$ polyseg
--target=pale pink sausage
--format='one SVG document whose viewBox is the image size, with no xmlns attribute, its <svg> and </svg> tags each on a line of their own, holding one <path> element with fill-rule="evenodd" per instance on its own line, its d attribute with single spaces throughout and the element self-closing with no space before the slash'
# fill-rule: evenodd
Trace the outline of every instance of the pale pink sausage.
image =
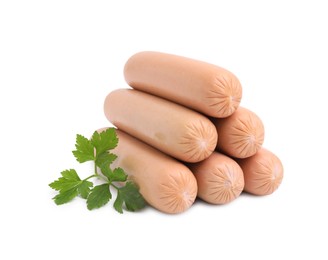
<svg viewBox="0 0 328 260">
<path fill-rule="evenodd" d="M 133 88 L 159 96 L 191 108 L 210 116 L 220 118 L 229 116 L 235 111 L 239 104 L 242 96 L 242 89 L 239 81 L 234 74 L 223 68 L 207 63 L 179 56 L 157 52 L 151 52 L 141 52 L 134 55 L 126 62 L 124 70 L 124 75 L 127 82 Z"/>
<path fill-rule="evenodd" d="M 256 154 L 250 157 L 245 159 L 241 159 L 237 160 L 242 169 L 244 174 L 245 184 L 244 190 L 249 193 L 257 195 L 267 195 L 272 193 L 278 188 L 282 181 L 283 177 L 283 166 L 281 162 L 277 156 L 271 152 L 263 148 L 261 148 Z"/>
<path fill-rule="evenodd" d="M 210 157 L 201 162 L 193 164 L 188 164 L 189 169 L 193 172 L 196 178 L 198 187 L 198 196 L 205 201 L 214 204 L 225 204 L 231 202 L 239 196 L 243 190 L 244 186 L 244 180 L 243 173 L 239 165 L 232 159 L 224 155 L 217 152 L 214 152 Z"/>
<path fill-rule="evenodd" d="M 116 130 L 119 139 L 118 146 L 112 152 L 118 156 L 112 165 L 113 168 L 120 167 L 129 175 L 129 179 L 133 180 L 140 187 L 140 192 L 146 201 L 155 208 L 163 212 L 170 213 L 180 213 L 188 209 L 193 203 L 197 194 L 197 183 L 195 178 L 190 170 L 185 165 L 136 139 L 120 130 Z"/>
<path fill-rule="evenodd" d="M 105 114 L 109 121 L 122 130 L 167 154 L 181 160 L 188 162 L 198 162 L 208 157 L 215 149 L 217 141 L 217 135 L 215 127 L 209 119 L 198 113 L 184 107 L 158 97 L 135 90 L 127 89 L 120 89 L 110 93 L 105 100 L 104 108 Z"/>
<path fill-rule="evenodd" d="M 234 114 L 226 118 L 220 119 L 213 119 L 212 123 L 213 122 L 216 127 L 218 135 L 218 142 L 217 147 L 219 151 L 223 152 L 228 155 L 237 158 L 246 158 L 251 156 L 255 154 L 261 147 L 263 143 L 264 139 L 264 127 L 262 122 L 260 118 L 253 112 L 243 107 L 239 107 Z"/>
</svg>

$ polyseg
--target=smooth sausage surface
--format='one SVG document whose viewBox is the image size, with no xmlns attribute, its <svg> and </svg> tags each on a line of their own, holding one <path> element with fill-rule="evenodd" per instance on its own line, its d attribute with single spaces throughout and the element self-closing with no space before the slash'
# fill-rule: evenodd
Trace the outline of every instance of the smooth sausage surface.
<svg viewBox="0 0 328 260">
<path fill-rule="evenodd" d="M 210 157 L 201 162 L 193 164 L 186 164 L 189 168 L 194 174 L 196 178 L 198 187 L 198 197 L 207 202 L 214 204 L 225 204 L 231 202 L 239 196 L 243 190 L 244 186 L 244 180 L 243 173 L 239 165 L 232 159 L 224 155 L 217 152 L 214 152 Z"/>
<path fill-rule="evenodd" d="M 113 123 L 116 127 L 152 146 L 169 155 L 186 162 L 198 162 L 208 157 L 215 149 L 217 141 L 217 136 L 216 129 L 212 122 L 204 116 L 194 111 L 158 97 L 135 90 L 127 89 L 120 89 L 110 93 L 105 100 L 104 107 L 105 114 L 109 121 Z"/>
<path fill-rule="evenodd" d="M 261 148 L 256 154 L 250 157 L 245 159 L 241 159 L 237 160 L 242 169 L 244 174 L 245 184 L 244 190 L 249 193 L 256 195 L 268 195 L 274 192 L 278 188 L 282 181 L 283 177 L 283 166 L 280 160 L 276 155 L 264 148 Z"/>
<path fill-rule="evenodd" d="M 239 107 L 234 114 L 226 118 L 220 119 L 213 119 L 212 123 L 213 122 L 216 127 L 218 135 L 218 142 L 217 146 L 218 150 L 230 156 L 237 158 L 246 158 L 251 156 L 255 154 L 261 147 L 263 143 L 264 139 L 264 127 L 262 122 L 260 118 L 253 112 L 243 107 Z"/>
<path fill-rule="evenodd" d="M 180 56 L 156 52 L 141 52 L 134 55 L 126 62 L 124 69 L 124 75 L 127 83 L 133 88 L 159 96 L 191 108 L 209 116 L 222 118 L 230 115 L 235 111 L 239 104 L 242 96 L 242 89 L 239 81 L 235 75 L 223 68 L 204 62 Z"/>
<path fill-rule="evenodd" d="M 193 203 L 197 194 L 197 183 L 195 178 L 191 171 L 186 166 L 174 159 L 147 145 L 133 137 L 119 130 L 115 130 L 119 139 L 118 146 L 112 152 L 118 156 L 111 166 L 114 168 L 121 167 L 129 176 L 128 178 L 134 181 L 140 187 L 140 192 L 144 198 L 150 205 L 159 210 L 166 213 L 180 213 L 188 209 Z M 102 131 L 107 129 L 103 127 Z"/>
</svg>

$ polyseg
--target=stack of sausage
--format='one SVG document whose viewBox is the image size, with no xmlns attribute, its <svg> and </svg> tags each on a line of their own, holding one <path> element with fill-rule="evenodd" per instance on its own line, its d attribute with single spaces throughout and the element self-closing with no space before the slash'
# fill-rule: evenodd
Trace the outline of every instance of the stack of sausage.
<svg viewBox="0 0 328 260">
<path fill-rule="evenodd" d="M 223 68 L 203 62 L 179 56 L 155 52 L 142 52 L 134 55 L 127 62 L 124 69 L 124 75 L 127 82 L 133 89 L 121 89 L 113 91 L 106 97 L 104 107 L 105 114 L 109 121 L 118 128 L 119 145 L 113 150 L 118 156 L 113 167 L 122 167 L 139 187 L 142 195 L 149 204 L 161 211 L 168 213 L 179 213 L 188 209 L 195 200 L 196 196 L 211 204 L 226 204 L 237 198 L 243 191 L 257 195 L 268 195 L 275 191 L 281 183 L 283 175 L 283 166 L 276 155 L 262 147 L 264 139 L 264 130 L 263 123 L 257 115 L 248 109 L 239 106 L 242 95 L 242 87 L 235 75 Z"/>
</svg>

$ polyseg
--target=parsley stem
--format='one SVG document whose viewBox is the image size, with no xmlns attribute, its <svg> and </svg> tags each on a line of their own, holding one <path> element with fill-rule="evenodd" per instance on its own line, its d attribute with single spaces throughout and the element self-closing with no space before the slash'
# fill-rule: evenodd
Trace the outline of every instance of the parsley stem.
<svg viewBox="0 0 328 260">
<path fill-rule="evenodd" d="M 97 166 L 95 162 L 94 164 L 94 171 L 96 176 L 98 176 L 99 175 L 97 171 Z"/>
<path fill-rule="evenodd" d="M 94 177 L 98 177 L 98 175 L 94 174 L 84 179 L 83 181 L 85 181 L 89 179 Z"/>
</svg>

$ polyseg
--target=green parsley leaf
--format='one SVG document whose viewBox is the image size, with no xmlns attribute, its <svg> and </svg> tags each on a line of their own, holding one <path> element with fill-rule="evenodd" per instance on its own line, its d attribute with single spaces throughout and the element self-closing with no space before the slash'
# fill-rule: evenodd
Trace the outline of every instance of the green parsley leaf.
<svg viewBox="0 0 328 260">
<path fill-rule="evenodd" d="M 80 179 L 77 173 L 74 169 L 69 169 L 71 170 L 65 170 L 62 172 L 61 173 L 61 174 L 65 179 L 75 181 L 79 181 Z"/>
<path fill-rule="evenodd" d="M 115 168 L 112 173 L 113 173 L 111 177 L 112 182 L 113 181 L 124 182 L 126 181 L 128 176 L 127 175 L 122 168 L 118 167 L 120 168 Z"/>
<path fill-rule="evenodd" d="M 116 155 L 112 153 L 104 152 L 98 156 L 96 160 L 96 164 L 99 168 L 103 168 L 108 167 L 108 169 L 110 165 L 117 157 Z"/>
<path fill-rule="evenodd" d="M 96 149 L 96 156 L 97 156 L 109 150 L 110 150 L 114 149 L 117 145 L 118 144 L 118 140 L 115 129 L 113 128 L 109 128 L 104 131 L 100 133 L 99 134 L 96 130 L 94 133 L 91 139 L 91 142 Z"/>
<path fill-rule="evenodd" d="M 111 182 L 124 182 L 126 181 L 128 176 L 127 175 L 122 168 L 115 168 L 113 172 L 110 168 L 111 167 L 102 167 L 101 170 L 102 174 L 106 176 L 110 183 Z"/>
<path fill-rule="evenodd" d="M 88 161 L 94 160 L 94 148 L 90 140 L 89 140 L 83 136 L 78 134 L 76 137 L 76 145 L 75 143 L 76 150 L 72 152 L 78 162 L 82 163 Z"/>
<path fill-rule="evenodd" d="M 146 203 L 144 199 L 140 193 L 138 188 L 134 182 L 128 181 L 125 186 L 118 189 L 117 197 L 114 203 L 114 207 L 119 213 L 123 213 L 122 209 L 123 201 L 128 211 L 135 211 L 141 209 L 145 207 Z"/>
<path fill-rule="evenodd" d="M 49 184 L 50 187 L 58 191 L 59 191 L 63 192 L 71 189 L 74 188 L 79 185 L 81 180 L 74 169 L 69 169 L 71 170 L 66 170 L 60 173 L 64 177 L 61 177 L 57 180 Z"/>
<path fill-rule="evenodd" d="M 123 213 L 123 209 L 122 207 L 124 202 L 123 197 L 120 193 L 119 189 L 117 195 L 117 196 L 115 201 L 113 205 L 116 211 L 117 211 L 122 214 Z"/>
<path fill-rule="evenodd" d="M 102 170 L 101 171 L 103 175 L 107 178 L 109 182 L 112 182 L 111 179 L 112 174 L 113 176 L 112 169 L 111 171 L 110 167 L 104 167 L 100 169 Z"/>
<path fill-rule="evenodd" d="M 78 191 L 75 187 L 68 190 L 61 192 L 53 198 L 56 204 L 59 205 L 66 203 L 70 201 L 78 195 Z"/>
<path fill-rule="evenodd" d="M 87 199 L 87 208 L 90 210 L 97 208 L 99 208 L 108 203 L 112 196 L 111 195 L 109 187 L 109 183 L 104 183 L 106 184 L 99 185 L 94 187 L 91 191 Z"/>
<path fill-rule="evenodd" d="M 73 188 L 75 188 L 79 185 L 80 181 L 76 181 L 68 180 L 62 177 L 50 184 L 48 185 L 52 188 L 61 192 L 64 192 Z"/>
<path fill-rule="evenodd" d="M 93 183 L 89 181 L 85 181 L 85 180 L 81 182 L 77 189 L 78 189 L 78 192 L 83 199 L 87 199 L 88 196 L 90 192 L 90 187 L 93 187 Z"/>
<path fill-rule="evenodd" d="M 92 187 L 93 183 L 85 180 L 81 180 L 80 178 L 74 169 L 69 169 L 71 170 L 66 170 L 60 173 L 64 177 L 61 177 L 57 180 L 49 184 L 50 187 L 60 192 L 59 193 L 59 194 L 53 198 L 55 201 L 55 203 L 59 205 L 68 202 L 78 195 L 80 193 L 81 197 L 86 199 L 90 191 L 90 187 Z"/>
</svg>

